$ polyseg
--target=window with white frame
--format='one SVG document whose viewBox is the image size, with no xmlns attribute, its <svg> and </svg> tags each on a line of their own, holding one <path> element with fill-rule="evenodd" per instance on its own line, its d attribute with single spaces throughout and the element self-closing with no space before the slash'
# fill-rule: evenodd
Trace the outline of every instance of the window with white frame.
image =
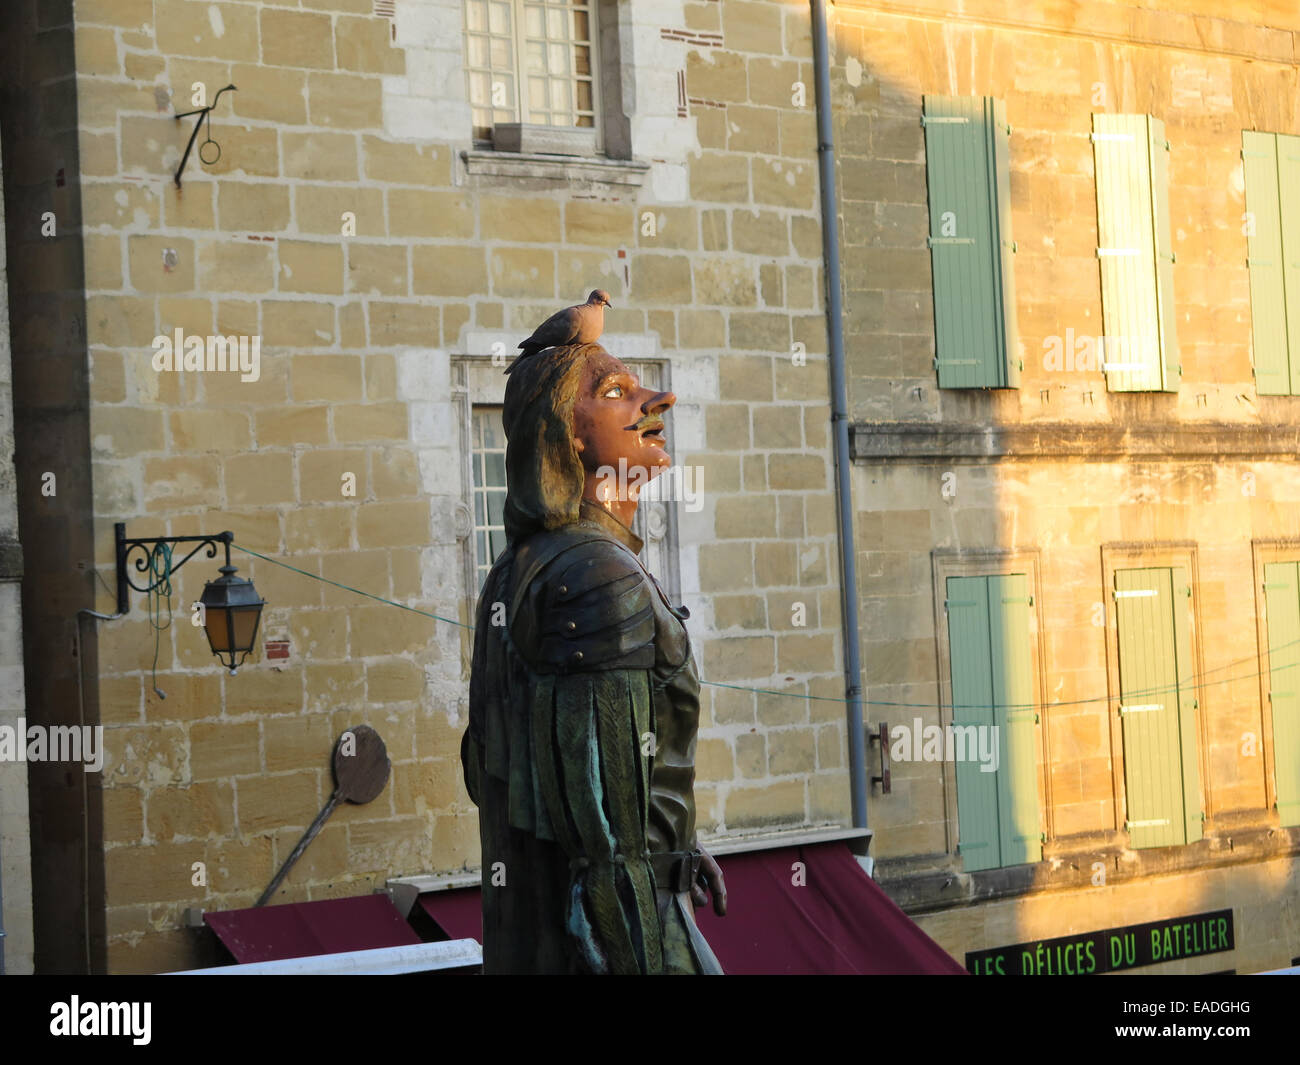
<svg viewBox="0 0 1300 1065">
<path fill-rule="evenodd" d="M 476 405 L 472 410 L 471 426 L 472 510 L 476 592 L 480 590 L 495 560 L 506 546 L 503 513 L 506 496 L 505 454 L 506 446 L 501 407 Z"/>
<path fill-rule="evenodd" d="M 466 0 L 466 66 L 474 136 L 477 141 L 491 141 L 496 124 L 513 122 L 556 127 L 597 128 L 599 80 L 597 74 L 595 0 Z"/>
</svg>

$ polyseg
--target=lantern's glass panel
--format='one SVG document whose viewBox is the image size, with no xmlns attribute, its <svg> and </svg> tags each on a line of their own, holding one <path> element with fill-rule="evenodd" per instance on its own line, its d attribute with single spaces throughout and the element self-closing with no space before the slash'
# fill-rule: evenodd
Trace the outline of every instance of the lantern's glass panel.
<svg viewBox="0 0 1300 1065">
<path fill-rule="evenodd" d="M 218 654 L 232 650 L 227 610 L 223 608 L 208 607 L 206 611 L 205 627 L 212 651 Z"/>
<path fill-rule="evenodd" d="M 261 611 L 260 606 L 238 608 L 231 610 L 234 650 L 241 652 L 251 651 L 255 638 Z"/>
<path fill-rule="evenodd" d="M 260 617 L 261 605 L 237 607 L 209 607 L 206 612 L 206 631 L 212 651 L 217 654 L 232 652 L 241 653 L 252 649 Z"/>
</svg>

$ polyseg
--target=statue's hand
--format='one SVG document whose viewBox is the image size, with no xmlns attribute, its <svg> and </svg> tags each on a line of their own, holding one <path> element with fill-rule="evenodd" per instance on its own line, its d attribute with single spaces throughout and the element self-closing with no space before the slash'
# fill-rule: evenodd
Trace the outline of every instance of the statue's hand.
<svg viewBox="0 0 1300 1065">
<path fill-rule="evenodd" d="M 701 864 L 698 878 L 691 890 L 693 904 L 697 908 L 707 905 L 711 893 L 714 912 L 720 917 L 725 916 L 727 895 L 722 871 L 715 859 L 701 848 Z"/>
</svg>

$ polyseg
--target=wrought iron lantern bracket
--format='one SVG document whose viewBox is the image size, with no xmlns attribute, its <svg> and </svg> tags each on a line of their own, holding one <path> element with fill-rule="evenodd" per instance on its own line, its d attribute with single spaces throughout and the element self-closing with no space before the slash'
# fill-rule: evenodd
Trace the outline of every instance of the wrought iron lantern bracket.
<svg viewBox="0 0 1300 1065">
<path fill-rule="evenodd" d="M 117 608 L 119 615 L 129 612 L 129 590 L 145 593 L 152 592 L 168 578 L 164 575 L 140 585 L 133 581 L 130 572 L 131 565 L 140 574 L 152 573 L 151 559 L 155 548 L 159 545 L 195 544 L 193 548 L 179 560 L 171 563 L 169 572 L 174 573 L 199 552 L 206 548 L 206 558 L 216 558 L 219 544 L 225 547 L 225 567 L 231 567 L 230 547 L 233 541 L 233 532 L 227 531 L 212 535 L 146 538 L 127 538 L 125 523 L 115 523 L 115 536 L 117 583 Z M 133 552 L 138 552 L 135 558 L 131 558 Z"/>
</svg>

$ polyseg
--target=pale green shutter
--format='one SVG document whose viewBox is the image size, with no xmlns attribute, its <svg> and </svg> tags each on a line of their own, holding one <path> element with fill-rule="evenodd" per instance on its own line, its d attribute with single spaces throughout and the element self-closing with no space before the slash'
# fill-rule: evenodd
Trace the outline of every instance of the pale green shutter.
<svg viewBox="0 0 1300 1065">
<path fill-rule="evenodd" d="M 1287 330 L 1291 356 L 1290 382 L 1292 394 L 1300 394 L 1300 136 L 1277 134 L 1278 186 L 1280 190 L 1281 236 Z"/>
<path fill-rule="evenodd" d="M 955 728 L 977 727 L 981 731 L 964 737 L 964 757 L 956 761 L 960 852 L 966 872 L 1041 860 L 1041 814 L 1036 757 L 1036 722 L 1029 641 L 1030 631 L 1028 579 L 1023 575 L 949 578 L 946 586 Z M 986 771 L 982 754 L 997 735 L 998 767 Z"/>
<path fill-rule="evenodd" d="M 1196 758 L 1196 708 L 1188 624 L 1188 587 L 1185 569 L 1121 569 L 1114 574 L 1119 650 L 1120 704 L 1127 803 L 1126 827 L 1134 848 L 1176 845 L 1200 839 L 1199 775 Z"/>
<path fill-rule="evenodd" d="M 1029 640 L 1031 600 L 1027 575 L 1016 574 L 989 578 L 990 651 L 996 723 L 999 730 L 1000 757 L 997 772 L 1002 866 L 1041 860 L 1041 825 L 1036 758 L 1037 720 Z"/>
<path fill-rule="evenodd" d="M 1179 372 L 1172 277 L 1173 255 L 1168 208 L 1168 147 L 1162 122 L 1147 115 L 1097 114 L 1092 115 L 1099 240 L 1097 251 L 1102 285 L 1104 355 L 1108 388 L 1113 391 L 1178 390 Z"/>
<path fill-rule="evenodd" d="M 1170 148 L 1162 121 L 1153 117 L 1148 117 L 1148 150 L 1150 166 L 1156 277 L 1159 346 L 1164 390 L 1175 391 L 1179 388 L 1181 370 L 1174 299 L 1173 270 L 1175 256 L 1172 240 L 1169 206 L 1169 166 Z"/>
<path fill-rule="evenodd" d="M 1014 271 L 1015 242 L 1012 238 L 1011 222 L 1009 144 L 1010 127 L 1006 117 L 1005 104 L 997 99 L 985 98 L 985 128 L 991 150 L 995 194 L 992 203 L 995 212 L 992 227 L 995 238 L 995 280 L 998 290 L 998 298 L 994 305 L 1002 347 L 998 365 L 1004 370 L 1004 377 L 1000 383 L 1008 387 L 1019 387 L 1021 368 Z"/>
<path fill-rule="evenodd" d="M 992 726 L 995 722 L 993 710 L 994 692 L 989 646 L 988 586 L 985 577 L 950 577 L 946 583 L 954 726 Z M 998 867 L 1002 864 L 998 820 L 998 794 L 996 774 L 981 772 L 978 763 L 958 761 L 955 766 L 957 783 L 959 846 L 964 868 L 968 872 Z"/>
<path fill-rule="evenodd" d="M 1172 614 L 1175 638 L 1176 672 L 1178 687 L 1179 736 L 1179 754 L 1181 766 L 1181 782 L 1186 839 L 1188 843 L 1201 839 L 1203 826 L 1200 793 L 1197 715 L 1199 711 L 1199 691 L 1190 635 L 1191 595 L 1190 575 L 1184 567 L 1175 567 L 1170 571 L 1172 587 Z"/>
<path fill-rule="evenodd" d="M 1268 563 L 1264 569 L 1269 653 L 1269 695 L 1273 721 L 1273 747 L 1277 805 L 1281 826 L 1300 826 L 1300 567 L 1294 562 Z"/>
<path fill-rule="evenodd" d="M 936 341 L 936 364 L 940 387 L 1017 387 L 1020 371 L 1012 257 L 1014 246 L 1011 235 L 1008 128 L 1003 104 L 991 98 L 927 96 L 923 100 L 926 149 Z"/>
<path fill-rule="evenodd" d="M 1288 352 L 1287 308 L 1283 266 L 1282 232 L 1278 177 L 1277 140 L 1276 134 L 1242 131 L 1242 150 L 1246 203 L 1252 224 L 1248 229 L 1248 262 L 1251 297 L 1253 358 L 1257 392 L 1261 394 L 1291 394 L 1294 390 Z"/>
</svg>

